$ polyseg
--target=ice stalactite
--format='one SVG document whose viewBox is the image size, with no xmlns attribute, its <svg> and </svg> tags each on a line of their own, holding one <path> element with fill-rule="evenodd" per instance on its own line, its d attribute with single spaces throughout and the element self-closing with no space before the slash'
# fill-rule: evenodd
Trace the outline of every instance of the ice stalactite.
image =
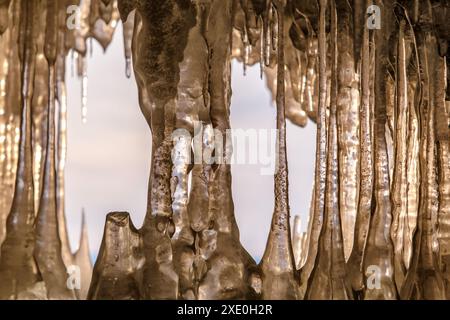
<svg viewBox="0 0 450 320">
<path fill-rule="evenodd" d="M 44 53 L 48 63 L 48 87 L 49 91 L 48 98 L 47 125 L 47 142 L 42 183 L 43 191 L 40 198 L 38 213 L 35 221 L 36 235 L 36 242 L 34 250 L 34 254 L 39 270 L 40 275 L 45 283 L 47 291 L 46 295 L 50 299 L 71 299 L 75 298 L 75 293 L 68 288 L 65 280 L 66 276 L 66 269 L 61 254 L 61 243 L 59 235 L 59 228 L 57 215 L 56 164 L 56 154 L 55 150 L 56 142 L 55 116 L 56 110 L 56 63 L 58 52 L 58 32 L 59 28 L 58 9 L 58 3 L 50 0 L 47 3 L 46 25 Z"/>
<path fill-rule="evenodd" d="M 419 118 L 422 125 L 419 160 L 420 164 L 420 177 L 421 175 L 419 206 L 417 229 L 413 239 L 413 256 L 410 267 L 406 275 L 405 283 L 401 291 L 401 299 L 446 299 L 444 281 L 438 262 L 436 230 L 438 209 L 438 181 L 437 172 L 436 117 L 436 99 L 442 97 L 443 86 L 442 77 L 432 77 L 432 73 L 439 72 L 442 76 L 442 71 L 438 71 L 439 67 L 442 68 L 444 59 L 438 56 L 437 38 L 424 28 L 418 35 L 418 40 L 421 45 L 419 51 L 419 59 L 423 69 L 421 70 L 423 82 L 423 100 L 419 110 Z M 431 10 L 431 6 L 428 1 L 422 5 L 424 10 L 419 20 L 423 27 L 427 25 Z"/>
<path fill-rule="evenodd" d="M 441 270 L 447 271 L 450 263 L 450 246 L 449 242 L 450 238 L 450 223 L 449 219 L 450 215 L 450 176 L 449 141 L 448 136 L 449 132 L 448 125 L 442 127 L 441 134 L 438 134 L 438 144 L 439 188 L 439 202 L 438 225 L 438 235 Z M 436 72 L 437 81 L 436 94 L 436 98 L 437 118 L 442 120 L 448 123 L 448 117 L 446 114 L 445 97 L 445 87 L 448 86 L 446 75 L 447 68 L 445 58 L 443 58 L 444 62 L 437 65 Z M 444 275 L 445 279 L 446 295 L 450 297 L 450 275 L 446 271 Z"/>
<path fill-rule="evenodd" d="M 72 266 L 72 262 L 64 211 L 64 170 L 66 143 L 66 127 L 65 58 L 68 51 L 75 46 L 75 31 L 69 28 L 67 6 L 75 3 L 71 1 L 62 2 L 46 1 L 9 1 L 7 28 L 1 37 L 1 41 L 7 43 L 7 52 L 1 54 L 2 66 L 7 70 L 6 74 L 1 73 L 1 82 L 4 86 L 5 94 L 0 102 L 6 122 L 4 127 L 5 141 L 2 166 L 2 192 L 6 193 L 2 198 L 2 220 L 10 213 L 5 223 L 1 223 L 2 235 L 6 224 L 6 233 L 0 260 L 0 277 L 2 285 L 2 297 L 10 299 L 33 299 L 76 298 L 66 285 L 67 276 L 66 267 Z M 78 45 L 82 47 L 86 38 L 79 37 Z M 33 204 L 29 203 L 31 192 L 33 196 Z M 6 2 L 4 0 L 1 4 L 2 10 Z M 3 63 L 3 59 L 7 59 L 9 63 Z"/>
<path fill-rule="evenodd" d="M 8 45 L 11 35 L 11 28 L 8 28 L 9 24 L 9 4 L 3 3 L 2 2 L 0 12 L 2 24 L 0 28 L 1 32 L 0 41 L 0 244 L 2 243 L 5 232 L 5 225 L 7 214 L 9 209 L 7 177 L 6 167 L 8 159 L 7 141 L 9 140 L 7 136 L 8 116 L 6 103 L 7 99 L 7 82 L 10 62 L 9 60 L 10 50 Z"/>
<path fill-rule="evenodd" d="M 316 72 L 318 57 L 318 42 L 317 38 L 311 37 L 308 39 L 307 56 L 307 64 L 306 77 L 304 87 L 303 101 L 304 105 L 303 108 L 311 119 L 316 122 L 317 116 L 317 109 L 316 99 L 318 95 L 317 93 L 316 86 L 318 79 Z"/>
<path fill-rule="evenodd" d="M 79 55 L 78 58 L 79 72 L 78 74 L 81 78 L 81 117 L 83 124 L 87 123 L 88 103 L 88 75 L 87 62 L 87 58 L 88 57 Z"/>
<path fill-rule="evenodd" d="M 21 93 L 20 74 L 20 64 L 18 63 L 18 48 L 17 44 L 19 32 L 20 2 L 10 2 L 10 18 L 8 20 L 9 26 L 0 39 L 2 43 L 1 48 L 1 58 L 2 78 L 0 79 L 1 87 L 0 103 L 1 109 L 1 126 L 2 140 L 1 145 L 3 149 L 1 156 L 2 188 L 0 222 L 0 245 L 6 235 L 6 220 L 10 210 L 14 192 L 20 135 L 20 119 L 21 109 L 15 106 L 19 106 Z"/>
<path fill-rule="evenodd" d="M 363 299 L 397 299 L 397 290 L 394 281 L 393 246 L 390 234 L 392 208 L 390 200 L 390 179 L 386 135 L 386 84 L 388 60 L 388 43 L 392 30 L 392 1 L 375 1 L 376 5 L 383 7 L 381 19 L 386 22 L 384 28 L 374 31 L 375 53 L 374 116 L 374 202 L 375 209 L 372 214 L 363 263 L 364 279 L 366 286 Z M 370 277 L 375 271 L 379 276 L 379 285 L 367 285 Z"/>
<path fill-rule="evenodd" d="M 353 246 L 354 233 L 358 202 L 359 160 L 359 145 L 360 141 L 359 136 L 359 80 L 356 76 L 353 38 L 352 9 L 348 1 L 342 0 L 337 0 L 336 5 L 338 20 L 338 49 L 339 53 L 338 58 L 338 81 L 337 116 L 339 152 L 339 168 L 340 174 L 339 185 L 339 202 L 344 241 L 344 249 L 346 261 L 349 257 Z"/>
<path fill-rule="evenodd" d="M 228 149 L 223 145 L 229 125 L 232 16 L 232 1 L 201 2 L 183 5 L 173 2 L 164 4 L 165 9 L 155 16 L 150 5 L 136 7 L 133 47 L 133 59 L 139 90 L 141 108 L 152 129 L 153 139 L 153 162 L 150 182 L 152 195 L 149 199 L 149 210 L 144 226 L 140 232 L 144 240 L 143 251 L 146 256 L 143 282 L 153 287 L 152 292 L 144 287 L 143 298 L 221 299 L 244 298 L 250 294 L 248 279 L 250 275 L 248 271 L 254 262 L 239 243 L 232 201 L 230 167 L 225 160 L 228 156 Z M 158 30 L 149 30 L 150 24 L 162 28 L 171 28 L 162 15 L 173 18 L 173 25 L 182 29 L 176 35 L 179 39 L 175 42 L 172 35 L 167 35 L 166 48 L 161 51 L 145 51 L 152 49 L 148 44 L 148 40 L 160 42 Z M 147 65 L 157 67 L 166 67 L 180 76 L 175 80 L 170 73 L 166 73 L 170 89 L 160 93 L 156 76 L 146 69 Z M 134 8 L 131 2 L 122 1 L 118 4 L 124 20 Z M 214 168 L 203 159 L 205 154 L 214 155 L 213 159 L 221 159 Z M 155 64 L 147 58 L 146 52 L 152 56 L 159 55 L 164 59 Z M 167 55 L 170 46 L 175 46 L 182 56 Z M 192 182 L 190 194 L 187 189 L 187 178 L 192 171 Z M 182 159 L 201 160 L 189 165 L 183 164 Z M 182 129 L 185 134 L 172 136 L 173 129 Z M 159 263 L 162 274 L 154 274 L 155 268 Z M 194 134 L 194 151 L 188 147 Z M 184 10 L 184 17 L 178 15 L 177 8 Z M 172 147 L 179 157 L 172 158 Z M 164 288 L 155 284 L 165 280 Z M 160 22 L 150 19 L 159 16 Z M 174 97 L 172 88 L 177 89 Z M 167 278 L 172 285 L 167 286 Z M 189 155 L 193 151 L 194 159 Z"/>
<path fill-rule="evenodd" d="M 143 270 L 144 289 L 143 298 L 163 299 L 178 298 L 178 276 L 174 270 L 173 263 L 173 253 L 170 238 L 173 234 L 171 182 L 172 168 L 171 156 L 172 140 L 171 136 L 175 123 L 175 101 L 180 70 L 178 64 L 183 58 L 183 50 L 186 45 L 189 30 L 193 25 L 192 9 L 191 4 L 180 6 L 174 1 L 157 1 L 153 3 L 138 4 L 136 8 L 142 22 L 142 26 L 138 36 L 138 41 L 142 43 L 134 60 L 136 76 L 142 80 L 148 98 L 150 102 L 149 119 L 153 137 L 151 175 L 149 184 L 148 211 L 142 230 L 144 251 L 146 260 Z M 164 44 L 156 50 L 152 50 L 152 44 L 156 42 Z M 121 11 L 122 17 L 127 17 L 129 12 Z M 159 38 L 161 34 L 165 35 L 164 39 Z"/>
<path fill-rule="evenodd" d="M 444 133 L 438 136 L 438 156 L 439 176 L 438 180 L 439 184 L 439 204 L 438 221 L 439 227 L 438 231 L 439 251 L 440 256 L 439 258 L 444 278 L 447 298 L 450 297 L 450 293 L 449 284 L 450 280 L 448 268 L 450 247 L 448 242 L 449 236 L 449 225 L 448 220 L 450 212 L 450 166 L 449 151 L 450 143 L 448 137 L 449 132 L 448 123 L 446 128 L 442 126 L 442 131 L 447 132 L 447 137 Z M 446 77 L 447 66 L 446 65 L 446 57 L 440 58 L 436 68 L 436 112 L 437 118 L 445 118 L 445 90 L 448 85 Z"/>
<path fill-rule="evenodd" d="M 274 1 L 275 9 L 278 19 L 277 60 L 280 65 L 277 70 L 277 128 L 278 132 L 277 151 L 277 165 L 275 175 L 275 206 L 269 236 L 266 247 L 260 266 L 262 277 L 262 299 L 299 299 L 299 292 L 295 261 L 292 249 L 290 223 L 289 201 L 288 194 L 288 174 L 286 140 L 286 128 L 285 109 L 286 105 L 285 86 L 285 70 L 284 66 L 285 56 L 284 35 L 286 31 L 285 25 L 286 1 Z"/>
<path fill-rule="evenodd" d="M 132 44 L 133 34 L 135 26 L 135 13 L 134 11 L 128 16 L 127 21 L 123 23 L 123 35 L 124 43 L 125 67 L 125 73 L 127 78 L 131 78 L 132 68 Z"/>
<path fill-rule="evenodd" d="M 45 41 L 45 33 L 41 32 L 37 34 L 36 45 L 36 68 L 34 80 L 34 91 L 32 103 L 33 139 L 33 165 L 35 209 L 37 211 L 39 204 L 42 188 L 42 183 L 47 142 L 47 131 L 48 127 L 47 118 L 47 109 L 49 100 L 48 75 L 48 69 L 49 67 L 44 53 Z M 45 29 L 46 23 L 46 14 L 44 14 L 39 17 L 39 29 Z"/>
<path fill-rule="evenodd" d="M 359 117 L 360 115 L 360 163 L 359 161 L 360 171 L 358 209 L 355 225 L 353 248 L 348 261 L 348 276 L 353 292 L 360 294 L 365 285 L 363 282 L 363 256 L 366 244 L 371 214 L 371 208 L 373 192 L 373 145 L 371 121 L 373 117 L 373 114 L 370 102 L 370 98 L 373 94 L 371 91 L 370 82 L 372 75 L 370 65 L 371 61 L 370 56 L 371 47 L 369 30 L 366 25 L 364 28 L 361 44 L 354 42 L 355 47 L 361 48 L 361 55 L 360 59 L 361 67 L 361 99 Z M 371 2 L 367 1 L 366 5 Z"/>
<path fill-rule="evenodd" d="M 57 152 L 57 161 L 56 165 L 57 171 L 57 180 L 56 184 L 57 192 L 57 216 L 59 235 L 61 242 L 62 258 L 66 267 L 72 265 L 72 257 L 65 212 L 65 171 L 67 152 L 67 92 L 65 75 L 66 69 L 65 65 L 66 61 L 66 51 L 65 44 L 66 36 L 62 31 L 64 27 L 64 23 L 60 24 L 60 31 L 58 34 L 58 55 L 56 63 L 56 96 L 58 108 L 57 133 L 58 131 L 56 144 Z M 65 20 L 65 14 L 60 14 L 60 22 Z"/>
<path fill-rule="evenodd" d="M 322 299 L 331 300 L 346 300 L 351 298 L 350 288 L 347 283 L 344 250 L 344 240 L 342 235 L 340 210 L 343 208 L 339 204 L 340 185 L 339 180 L 341 173 L 339 163 L 341 159 L 338 155 L 338 134 L 337 117 L 338 95 L 338 72 L 337 37 L 338 33 L 336 4 L 331 0 L 330 6 L 331 26 L 330 35 L 331 41 L 331 67 L 330 110 L 328 120 L 327 166 L 326 181 L 326 190 L 323 227 L 319 237 L 319 241 L 315 266 L 311 274 L 308 285 L 306 296 L 307 299 L 316 300 Z"/>
<path fill-rule="evenodd" d="M 227 141 L 227 132 L 230 128 L 231 86 L 231 48 L 233 21 L 233 2 L 214 0 L 210 5 L 206 38 L 209 51 L 209 60 L 208 91 L 210 98 L 210 111 L 209 115 L 214 134 L 215 161 L 211 171 L 209 208 L 211 215 L 210 228 L 204 232 L 200 240 L 201 247 L 208 248 L 209 244 L 217 244 L 211 252 L 211 256 L 207 261 L 207 266 L 210 268 L 199 287 L 199 299 L 244 299 L 252 296 L 253 292 L 249 284 L 251 276 L 251 270 L 255 268 L 255 263 L 239 241 L 239 233 L 234 214 L 234 207 L 232 195 L 231 167 L 229 163 L 231 156 L 231 147 Z M 216 242 L 204 241 L 211 238 L 206 235 L 212 235 Z"/>
<path fill-rule="evenodd" d="M 23 0 L 20 4 L 20 15 L 21 31 L 18 37 L 18 51 L 21 70 L 21 93 L 20 100 L 21 116 L 19 150 L 15 190 L 10 212 L 8 216 L 6 237 L 1 248 L 0 275 L 0 298 L 5 299 L 13 299 L 21 297 L 41 297 L 46 295 L 41 292 L 32 292 L 38 280 L 38 270 L 33 256 L 35 236 L 33 227 L 35 214 L 34 209 L 34 196 L 32 147 L 31 110 L 35 57 L 35 38 L 37 21 L 39 12 L 34 2 Z"/>
<path fill-rule="evenodd" d="M 395 108 L 396 125 L 395 146 L 395 165 L 393 173 L 392 191 L 393 209 L 393 221 L 391 231 L 391 236 L 394 242 L 395 282 L 399 291 L 401 289 L 404 279 L 405 268 L 404 264 L 403 247 L 405 229 L 405 219 L 407 216 L 407 174 L 406 170 L 407 162 L 407 136 L 408 114 L 407 75 L 407 67 L 411 54 L 411 50 L 408 50 L 405 38 L 405 28 L 406 20 L 401 20 L 399 27 L 397 53 L 396 96 L 397 96 Z"/>
<path fill-rule="evenodd" d="M 326 11 L 328 0 L 321 0 L 319 7 L 319 30 L 318 34 L 319 62 L 319 104 L 317 110 L 317 117 L 315 118 L 317 122 L 316 147 L 315 189 L 314 208 L 311 224 L 312 225 L 309 242 L 308 256 L 305 264 L 301 271 L 301 295 L 305 295 L 310 277 L 316 263 L 318 248 L 318 243 L 324 219 L 325 196 L 326 178 L 327 149 L 326 114 L 327 86 L 327 60 L 326 23 Z"/>
<path fill-rule="evenodd" d="M 419 172 L 419 127 L 417 107 L 419 99 L 419 93 L 418 76 L 416 66 L 419 63 L 411 63 L 407 76 L 408 80 L 408 130 L 407 155 L 407 214 L 403 238 L 403 262 L 406 269 L 409 269 L 412 253 L 412 240 L 415 229 L 416 231 L 418 209 L 419 189 L 419 183 L 420 179 Z M 418 59 L 416 50 L 414 50 L 414 56 Z"/>
</svg>

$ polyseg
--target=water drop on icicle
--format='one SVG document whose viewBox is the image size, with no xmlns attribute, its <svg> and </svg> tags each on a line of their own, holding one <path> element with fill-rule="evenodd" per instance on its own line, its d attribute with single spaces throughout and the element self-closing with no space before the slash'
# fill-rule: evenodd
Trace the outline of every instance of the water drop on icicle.
<svg viewBox="0 0 450 320">
<path fill-rule="evenodd" d="M 129 79 L 131 76 L 132 72 L 131 67 L 132 69 L 131 62 L 131 58 L 127 57 L 125 61 L 126 61 L 125 72 L 127 78 Z"/>
</svg>

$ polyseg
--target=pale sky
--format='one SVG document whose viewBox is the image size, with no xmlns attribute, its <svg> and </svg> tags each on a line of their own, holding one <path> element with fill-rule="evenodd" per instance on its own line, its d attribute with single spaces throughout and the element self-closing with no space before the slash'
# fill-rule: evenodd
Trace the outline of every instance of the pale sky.
<svg viewBox="0 0 450 320">
<path fill-rule="evenodd" d="M 113 41 L 106 54 L 95 41 L 93 55 L 88 61 L 88 73 L 89 79 L 87 124 L 81 122 L 81 81 L 76 77 L 71 77 L 71 62 L 69 57 L 67 64 L 68 106 L 68 154 L 66 170 L 66 212 L 72 249 L 77 250 L 80 228 L 82 207 L 86 210 L 92 256 L 96 256 L 101 242 L 106 214 L 112 211 L 129 211 L 136 227 L 141 227 L 145 212 L 150 161 L 151 139 L 150 132 L 138 105 L 137 90 L 134 79 L 125 78 L 125 60 L 123 56 L 122 29 L 120 24 Z M 254 258 L 259 260 L 264 251 L 273 210 L 273 176 L 260 175 L 261 165 L 233 165 L 233 190 L 235 213 L 241 236 L 241 242 Z M 242 65 L 234 61 L 232 84 L 233 90 L 231 120 L 233 129 L 271 129 L 275 127 L 275 109 L 265 83 L 259 76 L 259 65 L 247 69 L 247 77 L 243 76 Z M 301 215 L 305 229 L 310 201 L 314 167 L 315 127 L 311 122 L 304 130 L 288 123 L 288 149 L 291 215 Z"/>
</svg>

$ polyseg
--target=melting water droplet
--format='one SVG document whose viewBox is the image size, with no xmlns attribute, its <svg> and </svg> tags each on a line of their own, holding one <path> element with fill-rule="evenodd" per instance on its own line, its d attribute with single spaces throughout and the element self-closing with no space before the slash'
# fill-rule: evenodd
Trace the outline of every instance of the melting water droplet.
<svg viewBox="0 0 450 320">
<path fill-rule="evenodd" d="M 131 58 L 127 57 L 126 60 L 125 73 L 127 78 L 130 78 L 132 73 L 132 71 Z"/>
</svg>

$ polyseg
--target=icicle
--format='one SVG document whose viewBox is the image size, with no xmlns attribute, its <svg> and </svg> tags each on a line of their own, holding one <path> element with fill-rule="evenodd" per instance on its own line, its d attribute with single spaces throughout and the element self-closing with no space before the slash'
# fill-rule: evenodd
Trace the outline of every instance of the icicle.
<svg viewBox="0 0 450 320">
<path fill-rule="evenodd" d="M 371 60 L 370 39 L 368 27 L 364 26 L 362 44 L 354 44 L 361 47 L 361 92 L 360 115 L 360 178 L 359 193 L 358 212 L 356 217 L 353 248 L 348 261 L 348 278 L 354 292 L 360 294 L 365 286 L 363 279 L 364 270 L 362 265 L 369 227 L 372 207 L 373 183 L 373 155 L 372 120 L 373 116 L 370 102 L 371 92 L 370 81 L 372 77 L 370 66 L 372 61 Z"/>
<path fill-rule="evenodd" d="M 264 50 L 265 46 L 265 40 L 263 28 L 265 27 L 263 27 L 264 21 L 263 23 L 263 18 L 260 16 L 258 19 L 259 22 L 258 23 L 260 27 L 260 62 L 259 60 L 260 68 L 260 78 L 263 79 L 264 71 L 265 67 L 265 63 L 264 58 L 265 54 Z"/>
<path fill-rule="evenodd" d="M 56 155 L 55 151 L 56 141 L 55 123 L 56 87 L 56 62 L 58 51 L 58 3 L 53 1 L 47 1 L 47 19 L 45 37 L 45 45 L 44 52 L 49 66 L 48 73 L 48 89 L 49 87 L 47 121 L 48 125 L 47 134 L 47 142 L 42 185 L 43 191 L 40 199 L 38 213 L 35 223 L 36 235 L 36 244 L 34 250 L 34 255 L 39 268 L 40 273 L 47 289 L 47 297 L 50 299 L 74 299 L 75 295 L 73 291 L 68 288 L 66 281 L 66 269 L 61 254 L 61 242 L 59 236 L 59 231 L 56 202 L 57 202 L 56 179 Z"/>
<path fill-rule="evenodd" d="M 343 300 L 351 299 L 351 291 L 348 287 L 345 278 L 345 267 L 344 240 L 342 236 L 340 206 L 338 206 L 340 189 L 339 180 L 338 133 L 337 120 L 338 88 L 337 29 L 337 14 L 334 0 L 332 0 L 331 5 L 331 69 L 330 108 L 330 113 L 328 121 L 328 147 L 326 177 L 326 193 L 323 229 L 319 237 L 319 243 L 315 265 L 312 271 L 308 286 L 307 299 L 314 300 L 330 300 L 332 299 Z M 326 1 L 320 2 L 322 13 L 322 5 L 326 7 Z"/>
<path fill-rule="evenodd" d="M 81 95 L 81 116 L 83 124 L 87 124 L 87 116 L 88 108 L 87 110 L 88 98 L 88 83 L 87 62 L 87 58 L 85 57 L 81 57 L 78 59 L 82 59 L 82 74 Z"/>
<path fill-rule="evenodd" d="M 13 28 L 8 28 L 0 38 L 0 67 L 2 75 L 0 81 L 0 108 L 1 130 L 5 134 L 1 137 L 4 150 L 1 156 L 1 173 L 3 178 L 1 182 L 0 207 L 0 244 L 2 243 L 6 235 L 7 218 L 10 211 L 14 193 L 19 149 L 20 133 L 20 108 L 21 104 L 20 99 L 21 74 L 18 50 L 19 46 L 17 45 L 20 28 L 17 27 Z M 11 17 L 9 18 L 11 22 L 20 21 L 20 1 L 14 1 L 10 8 Z"/>
<path fill-rule="evenodd" d="M 401 299 L 415 299 L 438 300 L 445 299 L 445 285 L 439 264 L 436 247 L 436 233 L 437 217 L 439 204 L 437 172 L 436 115 L 437 110 L 442 104 L 441 100 L 443 95 L 442 81 L 444 77 L 443 73 L 445 69 L 442 63 L 443 59 L 437 55 L 437 41 L 427 27 L 419 33 L 420 44 L 419 51 L 423 85 L 423 103 L 419 111 L 419 121 L 422 125 L 419 162 L 421 179 L 418 220 L 413 245 L 413 256 L 410 267 L 407 273 L 401 293 Z M 429 8 L 430 4 L 428 0 L 424 5 Z"/>
<path fill-rule="evenodd" d="M 308 46 L 306 54 L 307 56 L 306 74 L 305 78 L 304 91 L 303 103 L 302 108 L 314 122 L 317 121 L 317 110 L 318 108 L 314 101 L 315 87 L 317 80 L 316 69 L 318 58 L 318 43 L 317 38 L 312 38 L 311 35 L 308 41 Z"/>
<path fill-rule="evenodd" d="M 57 211 L 59 235 L 61 240 L 62 256 L 64 263 L 66 267 L 72 265 L 72 255 L 68 233 L 65 212 L 65 168 L 67 153 L 67 90 L 65 80 L 65 54 L 60 52 L 58 56 L 56 64 L 57 72 L 57 92 L 58 112 L 57 131 L 58 129 L 57 142 L 57 162 L 56 166 L 57 172 Z M 65 36 L 60 34 L 59 44 L 59 48 L 62 48 L 64 43 Z"/>
<path fill-rule="evenodd" d="M 271 54 L 271 38 L 270 25 L 270 21 L 272 14 L 272 6 L 269 2 L 268 9 L 267 7 L 265 15 L 263 18 L 263 22 L 264 52 L 264 59 L 265 65 L 267 68 L 270 64 Z"/>
<path fill-rule="evenodd" d="M 396 119 L 395 164 L 393 176 L 392 196 L 393 204 L 393 222 L 391 230 L 391 236 L 394 242 L 395 279 L 398 291 L 402 287 L 406 270 L 403 261 L 403 246 L 405 222 L 407 215 L 407 173 L 406 169 L 407 161 L 407 134 L 408 114 L 407 75 L 407 67 L 409 64 L 409 57 L 407 51 L 405 36 L 405 27 L 406 21 L 402 20 L 400 23 L 398 38 L 397 73 L 396 81 L 397 85 L 396 92 L 397 97 L 396 106 Z"/>
<path fill-rule="evenodd" d="M 39 32 L 39 34 L 36 38 L 36 67 L 34 79 L 34 91 L 32 103 L 33 105 L 32 111 L 33 131 L 33 164 L 35 211 L 37 214 L 42 189 L 43 169 L 44 165 L 47 140 L 47 133 L 48 127 L 47 120 L 49 87 L 48 86 L 48 63 L 44 53 L 45 47 L 45 32 Z M 39 20 L 39 30 L 45 30 L 46 22 L 46 15 L 40 15 Z"/>
<path fill-rule="evenodd" d="M 271 42 L 270 40 L 271 46 L 271 50 L 276 51 L 278 47 L 279 34 L 278 31 L 278 18 L 276 9 L 274 8 L 274 4 L 271 5 L 271 10 L 269 14 L 270 28 L 270 32 Z"/>
<path fill-rule="evenodd" d="M 233 16 L 233 5 L 231 1 L 212 1 L 209 14 L 206 38 L 209 50 L 208 69 L 209 91 L 211 111 L 204 116 L 209 117 L 214 130 L 214 140 L 216 144 L 215 164 L 210 177 L 210 186 L 209 209 L 212 217 L 211 228 L 199 234 L 198 245 L 199 253 L 207 258 L 207 264 L 203 264 L 207 271 L 198 288 L 198 299 L 239 299 L 252 298 L 254 293 L 246 284 L 251 284 L 252 272 L 255 268 L 255 262 L 243 247 L 239 240 L 238 228 L 235 220 L 232 193 L 230 158 L 231 154 L 231 149 L 226 140 L 227 132 L 230 126 L 231 62 L 231 40 Z M 215 247 L 214 254 L 211 255 L 211 247 Z M 202 271 L 201 263 L 196 269 Z M 216 279 L 228 279 L 223 282 Z M 225 242 L 229 245 L 219 245 Z"/>
<path fill-rule="evenodd" d="M 38 281 L 38 272 L 35 260 L 33 256 L 34 244 L 34 220 L 35 216 L 34 207 L 34 195 L 32 161 L 32 133 L 31 104 L 34 87 L 33 83 L 35 68 L 35 59 L 36 53 L 35 40 L 36 28 L 32 27 L 37 25 L 38 9 L 34 1 L 23 0 L 20 4 L 20 31 L 18 39 L 19 53 L 19 62 L 21 66 L 21 113 L 20 136 L 18 155 L 18 165 L 16 173 L 14 196 L 7 222 L 7 234 L 1 248 L 0 271 L 0 299 L 13 299 L 40 296 L 46 296 L 44 290 L 33 291 Z"/>
<path fill-rule="evenodd" d="M 408 144 L 407 175 L 407 212 L 406 225 L 404 237 L 403 260 L 406 269 L 409 269 L 413 250 L 413 236 L 416 229 L 419 203 L 419 182 L 420 178 L 419 173 L 419 149 L 420 145 L 419 136 L 419 125 L 416 105 L 418 104 L 419 89 L 417 84 L 418 82 L 418 75 L 416 69 L 408 75 L 409 82 L 408 87 L 409 118 L 408 121 L 409 130 L 408 135 Z"/>
<path fill-rule="evenodd" d="M 327 79 L 327 66 L 326 57 L 327 49 L 325 28 L 326 26 L 326 10 L 327 0 L 320 0 L 319 27 L 319 37 L 318 41 L 319 55 L 319 83 L 320 87 L 319 96 L 319 104 L 317 110 L 316 161 L 315 175 L 314 208 L 314 212 L 311 221 L 312 227 L 309 242 L 308 256 L 305 264 L 302 270 L 301 277 L 301 292 L 303 296 L 306 292 L 306 288 L 311 274 L 316 264 L 316 259 L 318 247 L 318 242 L 323 223 L 324 205 L 325 198 L 326 176 L 327 149 L 326 120 Z"/>
<path fill-rule="evenodd" d="M 339 204 L 342 217 L 342 229 L 344 240 L 344 247 L 346 260 L 350 255 L 353 245 L 355 224 L 358 202 L 359 168 L 359 139 L 358 135 L 359 123 L 359 107 L 360 97 L 357 88 L 359 84 L 355 72 L 355 66 L 353 45 L 353 38 L 349 27 L 352 23 L 351 14 L 351 7 L 349 3 L 344 1 L 339 1 L 336 3 L 337 13 L 339 18 L 338 27 L 338 40 L 337 45 L 339 53 L 338 66 L 338 87 L 337 110 L 338 142 L 340 146 L 339 152 L 340 190 L 340 196 Z"/>
<path fill-rule="evenodd" d="M 132 45 L 133 35 L 135 27 L 135 11 L 134 11 L 128 16 L 127 21 L 123 23 L 123 40 L 124 44 L 125 66 L 125 74 L 127 78 L 131 78 L 132 72 Z"/>
<path fill-rule="evenodd" d="M 439 243 L 439 250 L 441 269 L 447 271 L 444 275 L 446 284 L 446 294 L 447 298 L 450 298 L 450 274 L 449 270 L 450 266 L 450 179 L 450 142 L 443 134 L 439 140 L 438 144 L 439 188 L 439 211 L 438 215 L 439 219 L 438 239 Z M 446 79 L 447 70 L 445 57 L 437 66 L 436 83 L 436 106 L 439 112 L 437 117 L 446 118 L 445 121 L 448 122 L 448 118 L 445 111 L 446 110 L 445 91 L 448 85 Z M 441 128 L 444 130 L 449 130 L 448 125 L 447 128 Z"/>
<path fill-rule="evenodd" d="M 13 192 L 9 190 L 8 183 L 8 175 L 7 166 L 10 156 L 8 148 L 8 144 L 10 140 L 8 136 L 8 117 L 9 113 L 7 109 L 7 84 L 10 73 L 9 72 L 11 56 L 11 49 L 9 45 L 12 34 L 11 29 L 7 29 L 0 38 L 0 246 L 3 241 L 6 230 L 6 219 L 9 212 L 9 200 L 10 196 Z M 0 21 L 5 18 L 0 17 Z"/>
<path fill-rule="evenodd" d="M 247 67 L 249 60 L 249 53 L 250 55 L 249 48 L 249 43 L 247 27 L 245 26 L 244 25 L 243 34 L 243 44 L 244 52 L 243 71 L 243 75 L 246 76 Z"/>
<path fill-rule="evenodd" d="M 388 1 L 382 1 L 384 7 L 381 18 L 385 23 L 384 27 L 375 33 L 375 60 L 374 117 L 374 193 L 375 209 L 372 215 L 366 247 L 363 265 L 365 284 L 373 273 L 377 271 L 380 276 L 379 283 L 382 285 L 378 287 L 366 288 L 364 294 L 364 299 L 371 300 L 383 299 L 388 300 L 397 299 L 397 292 L 394 280 L 393 246 L 390 235 L 391 219 L 390 180 L 386 135 L 386 104 L 387 60 L 389 50 L 389 46 L 385 39 L 392 33 L 393 9 L 391 8 L 392 2 Z M 376 266 L 380 269 L 374 271 L 372 266 Z"/>
<path fill-rule="evenodd" d="M 284 16 L 286 3 L 283 1 L 276 1 L 275 5 L 278 18 L 278 33 L 280 36 L 277 42 L 277 61 L 278 65 L 277 72 L 277 119 L 276 119 L 278 134 L 277 166 L 274 178 L 275 199 L 275 203 L 271 226 L 264 254 L 259 266 L 262 276 L 262 299 L 299 299 L 298 283 L 294 276 L 296 270 L 290 235 L 290 218 L 288 192 L 288 169 L 286 143 L 285 95 L 285 73 Z"/>
</svg>

